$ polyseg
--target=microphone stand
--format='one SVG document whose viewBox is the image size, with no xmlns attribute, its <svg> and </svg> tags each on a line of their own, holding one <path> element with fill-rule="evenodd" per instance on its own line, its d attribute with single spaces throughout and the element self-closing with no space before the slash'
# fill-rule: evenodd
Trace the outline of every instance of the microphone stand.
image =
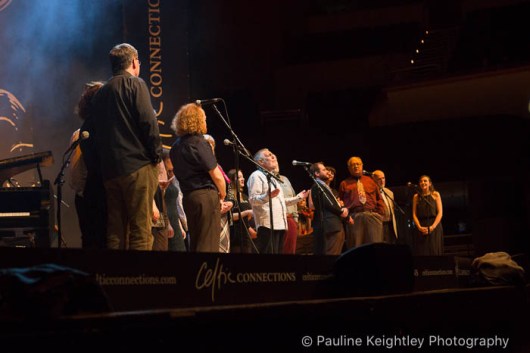
<svg viewBox="0 0 530 353">
<path fill-rule="evenodd" d="M 415 185 L 416 186 L 413 186 L 414 189 L 418 195 L 420 199 L 424 200 L 428 205 L 432 207 L 433 206 L 429 200 L 427 200 L 422 194 L 420 189 L 419 191 L 419 187 Z"/>
<path fill-rule="evenodd" d="M 239 227 L 243 226 L 247 232 L 249 239 L 252 241 L 244 224 L 243 220 L 241 216 L 241 207 L 240 203 L 241 199 L 241 193 L 239 185 L 239 170 L 240 172 L 239 163 L 239 150 L 242 145 L 231 127 L 231 124 L 224 117 L 215 104 L 212 104 L 212 108 L 229 130 L 234 140 L 233 145 L 234 155 L 235 181 L 235 187 L 236 193 L 235 198 L 235 202 L 239 211 Z M 242 238 L 240 240 L 241 246 L 243 246 Z M 246 149 L 245 149 L 246 154 L 250 155 Z"/>
<path fill-rule="evenodd" d="M 269 214 L 271 226 L 271 240 L 272 242 L 274 231 L 273 220 L 272 203 L 271 192 L 272 178 L 276 179 L 278 182 L 283 183 L 283 182 L 280 178 L 268 171 L 264 169 L 257 163 L 253 160 L 250 153 L 242 143 L 236 134 L 227 120 L 217 108 L 216 104 L 212 104 L 213 109 L 228 129 L 233 139 L 235 158 L 236 175 L 238 175 L 239 162 L 238 158 L 240 155 L 251 162 L 253 164 L 266 175 L 268 184 L 269 200 Z M 274 254 L 274 245 L 272 248 Z M 236 184 L 236 191 L 238 187 Z"/>
<path fill-rule="evenodd" d="M 270 174 L 265 174 L 267 178 L 268 190 L 268 201 L 269 207 L 270 229 L 270 235 L 269 244 L 267 245 L 267 249 L 270 245 L 271 249 L 271 253 L 273 254 L 277 253 L 277 249 L 275 249 L 275 242 L 273 241 L 274 237 L 274 225 L 273 220 L 272 199 L 272 188 L 273 182 L 271 178 L 272 173 L 268 173 Z"/>
<path fill-rule="evenodd" d="M 63 241 L 62 234 L 61 214 L 62 194 L 62 187 L 65 181 L 64 179 L 65 169 L 69 166 L 71 157 L 77 146 L 74 148 L 69 147 L 63 156 L 63 163 L 57 176 L 54 182 L 54 185 L 57 185 L 57 198 L 56 196 L 57 204 L 57 224 L 58 244 L 57 246 L 59 250 L 62 245 Z"/>
<path fill-rule="evenodd" d="M 216 113 L 218 115 L 229 130 L 232 136 L 234 145 L 240 150 L 243 151 L 246 156 L 250 157 L 250 153 L 242 143 L 235 132 L 234 132 L 229 123 L 224 117 L 215 104 L 213 104 L 212 107 Z"/>
<path fill-rule="evenodd" d="M 387 198 L 391 200 L 395 207 L 396 208 L 400 211 L 402 215 L 405 215 L 405 213 L 404 211 L 397 203 L 388 193 L 384 191 L 384 188 L 381 188 L 381 192 L 384 193 L 384 194 Z"/>
<path fill-rule="evenodd" d="M 241 228 L 246 228 L 244 224 L 242 216 L 241 203 L 241 192 L 239 184 L 239 158 L 237 158 L 238 151 L 237 150 L 237 146 L 233 143 L 234 156 L 236 156 L 234 163 L 235 173 L 235 180 L 232 181 L 235 182 L 235 190 L 236 192 L 235 197 L 235 201 L 237 208 L 239 211 L 239 220 L 238 225 L 240 229 L 240 240 L 239 238 L 241 250 L 243 249 L 243 233 Z"/>
<path fill-rule="evenodd" d="M 317 186 L 321 192 L 324 196 L 331 206 L 335 205 L 334 204 L 325 192 L 322 186 L 312 174 L 309 170 L 309 168 L 308 166 L 304 166 L 304 168 L 310 177 Z"/>
<path fill-rule="evenodd" d="M 274 232 L 273 216 L 272 207 L 272 199 L 271 195 L 273 182 L 274 183 L 276 182 L 273 179 L 283 184 L 283 182 L 280 177 L 277 176 L 269 171 L 265 169 L 255 161 L 250 156 L 243 152 L 239 149 L 237 149 L 237 154 L 241 156 L 249 161 L 256 166 L 256 168 L 262 172 L 266 176 L 267 180 L 268 188 L 268 192 L 269 200 L 268 198 L 269 207 L 270 229 L 270 241 L 272 241 Z M 275 250 L 274 248 L 274 244 L 271 244 L 273 254 Z"/>
<path fill-rule="evenodd" d="M 244 152 L 239 150 L 239 146 L 235 143 L 232 144 L 235 158 L 234 164 L 235 174 L 235 189 L 236 192 L 235 199 L 236 206 L 239 211 L 239 219 L 238 226 L 240 231 L 239 234 L 239 239 L 242 252 L 243 248 L 243 239 L 245 234 L 253 248 L 257 252 L 258 252 L 253 240 L 250 235 L 246 221 L 242 216 L 241 200 L 241 196 L 242 192 L 240 188 L 239 181 L 239 170 L 240 172 L 239 163 L 239 154 Z M 247 151 L 245 149 L 245 156 L 246 154 Z"/>
</svg>

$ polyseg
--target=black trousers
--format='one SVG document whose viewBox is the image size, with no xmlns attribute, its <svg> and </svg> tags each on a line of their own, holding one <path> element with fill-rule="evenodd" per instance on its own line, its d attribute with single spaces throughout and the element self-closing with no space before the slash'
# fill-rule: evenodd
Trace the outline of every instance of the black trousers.
<svg viewBox="0 0 530 353">
<path fill-rule="evenodd" d="M 190 236 L 190 252 L 219 252 L 221 228 L 221 221 L 219 197 L 217 191 L 212 189 L 199 189 L 184 194 L 183 201 L 184 211 L 186 215 L 188 224 L 188 228 Z"/>
<path fill-rule="evenodd" d="M 256 246 L 260 254 L 281 254 L 283 249 L 283 241 L 285 230 L 275 230 L 271 232 L 271 229 L 266 227 L 262 226 L 258 228 L 257 233 Z"/>
</svg>

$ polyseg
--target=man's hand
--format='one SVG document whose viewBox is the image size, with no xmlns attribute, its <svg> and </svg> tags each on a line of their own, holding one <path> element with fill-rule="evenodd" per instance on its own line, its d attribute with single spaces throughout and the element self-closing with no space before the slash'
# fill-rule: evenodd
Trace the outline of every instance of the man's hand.
<svg viewBox="0 0 530 353">
<path fill-rule="evenodd" d="M 168 221 L 167 229 L 168 233 L 166 234 L 168 234 L 168 238 L 173 238 L 175 234 L 174 231 L 174 230 L 170 224 L 169 223 Z"/>
<path fill-rule="evenodd" d="M 253 212 L 250 208 L 249 210 L 242 211 L 240 215 L 242 219 L 243 218 L 247 218 L 245 219 L 250 220 L 253 216 Z"/>
<path fill-rule="evenodd" d="M 222 201 L 220 202 L 221 206 L 221 214 L 225 214 L 226 213 L 233 207 L 233 203 L 230 201 Z"/>
<path fill-rule="evenodd" d="M 154 201 L 153 202 L 153 212 L 152 221 L 156 223 L 160 217 L 160 212 L 156 205 Z"/>
<path fill-rule="evenodd" d="M 159 184 L 162 190 L 166 190 L 167 188 L 174 178 L 174 176 L 173 175 L 170 179 L 163 181 L 159 181 Z"/>
<path fill-rule="evenodd" d="M 280 188 L 276 189 L 272 191 L 271 190 L 270 197 L 272 198 L 276 197 L 280 193 L 280 189 L 278 189 Z"/>
<path fill-rule="evenodd" d="M 306 199 L 308 197 L 309 193 L 309 191 L 308 190 L 304 190 L 302 191 L 298 194 L 297 195 L 298 198 L 302 199 Z"/>
</svg>

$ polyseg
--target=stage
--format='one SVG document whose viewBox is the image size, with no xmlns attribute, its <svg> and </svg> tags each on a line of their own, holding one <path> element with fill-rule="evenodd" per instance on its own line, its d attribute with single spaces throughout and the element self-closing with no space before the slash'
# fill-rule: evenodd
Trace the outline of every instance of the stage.
<svg viewBox="0 0 530 353">
<path fill-rule="evenodd" d="M 529 287 L 477 287 L 469 270 L 470 259 L 453 257 L 413 258 L 413 288 L 396 286 L 391 281 L 381 286 L 367 285 L 352 277 L 352 288 L 360 288 L 352 296 L 343 290 L 344 284 L 335 278 L 337 258 L 324 256 L 207 254 L 188 254 L 153 252 L 91 251 L 76 249 L 32 249 L 0 248 L 2 302 L 0 317 L 3 352 L 25 352 L 35 348 L 59 351 L 92 351 L 96 349 L 175 351 L 184 348 L 198 352 L 243 349 L 250 351 L 318 351 L 341 350 L 365 352 L 456 352 L 528 352 Z M 378 268 L 378 278 L 384 280 L 387 267 L 398 265 L 381 261 L 382 252 L 374 255 L 379 264 L 366 264 L 366 271 L 370 272 L 369 266 Z"/>
</svg>

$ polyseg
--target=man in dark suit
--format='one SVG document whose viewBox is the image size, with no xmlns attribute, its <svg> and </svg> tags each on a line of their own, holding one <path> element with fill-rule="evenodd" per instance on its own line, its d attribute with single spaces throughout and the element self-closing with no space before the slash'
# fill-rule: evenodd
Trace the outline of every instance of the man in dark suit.
<svg viewBox="0 0 530 353">
<path fill-rule="evenodd" d="M 314 253 L 318 255 L 340 255 L 344 244 L 345 236 L 343 224 L 343 220 L 348 217 L 348 209 L 340 206 L 339 202 L 333 194 L 328 184 L 330 180 L 330 175 L 328 170 L 322 162 L 317 162 L 310 166 L 310 172 L 315 178 L 315 183 L 311 189 L 311 198 L 313 206 L 315 210 L 313 223 L 314 233 L 313 231 L 314 241 Z"/>
</svg>

